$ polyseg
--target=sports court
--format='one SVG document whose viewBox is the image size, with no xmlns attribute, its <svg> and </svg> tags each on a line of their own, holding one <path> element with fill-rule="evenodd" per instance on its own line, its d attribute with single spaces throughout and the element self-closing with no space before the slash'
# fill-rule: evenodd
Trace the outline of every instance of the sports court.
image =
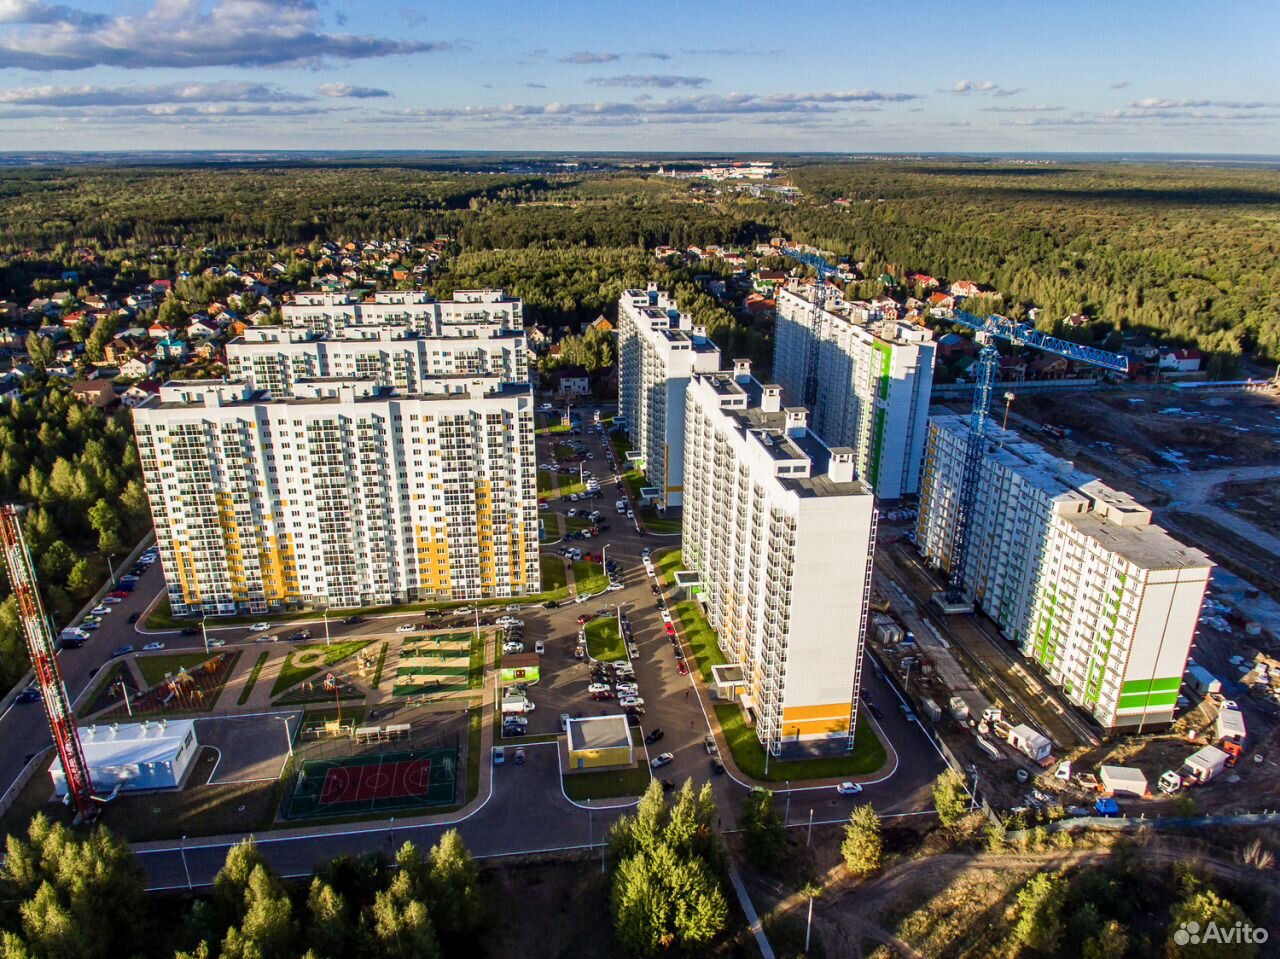
<svg viewBox="0 0 1280 959">
<path fill-rule="evenodd" d="M 444 634 L 410 636 L 402 641 L 395 665 L 395 678 L 392 691 L 395 695 L 411 696 L 468 689 L 470 682 L 470 664 L 473 635 L 465 632 Z"/>
<path fill-rule="evenodd" d="M 285 806 L 285 819 L 316 818 L 419 809 L 452 804 L 455 798 L 458 751 L 452 748 L 330 759 L 305 760 Z"/>
</svg>

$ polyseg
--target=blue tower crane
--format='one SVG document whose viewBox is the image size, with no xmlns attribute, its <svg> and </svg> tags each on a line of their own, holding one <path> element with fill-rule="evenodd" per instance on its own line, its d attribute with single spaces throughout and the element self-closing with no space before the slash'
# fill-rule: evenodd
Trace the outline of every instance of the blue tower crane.
<svg viewBox="0 0 1280 959">
<path fill-rule="evenodd" d="M 945 602 L 945 607 L 958 608 L 965 602 L 965 575 L 969 545 L 970 522 L 976 500 L 988 412 L 997 372 L 998 351 L 994 341 L 1002 339 L 1121 373 L 1128 372 L 1128 358 L 1122 355 L 1068 341 L 1041 333 L 1029 324 L 1019 323 L 996 314 L 981 318 L 957 309 L 951 317 L 951 322 L 975 330 L 975 338 L 981 347 L 976 365 L 976 379 L 959 494 L 956 506 Z"/>
</svg>

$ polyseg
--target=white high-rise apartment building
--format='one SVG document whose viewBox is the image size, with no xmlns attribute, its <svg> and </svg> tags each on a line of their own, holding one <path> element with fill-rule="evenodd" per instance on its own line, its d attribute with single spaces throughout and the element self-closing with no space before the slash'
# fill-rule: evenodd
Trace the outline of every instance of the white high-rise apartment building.
<svg viewBox="0 0 1280 959">
<path fill-rule="evenodd" d="M 323 337 L 301 327 L 252 327 L 227 345 L 228 376 L 234 380 L 244 380 L 255 388 L 268 390 L 277 398 L 290 397 L 295 381 L 331 377 L 371 379 L 405 393 L 421 392 L 428 378 L 464 375 L 495 375 L 504 383 L 520 384 L 529 382 L 529 355 L 524 331 L 485 324 L 446 327 L 443 335 L 424 335 L 407 326 L 352 326 Z"/>
<path fill-rule="evenodd" d="M 1047 676 L 1106 729 L 1170 723 L 1213 562 L 1203 552 L 1179 543 L 1151 521 L 1151 510 L 1012 432 L 989 423 L 976 503 L 971 516 L 965 581 L 976 602 Z M 968 418 L 951 414 L 931 416 L 916 540 L 928 563 L 949 570 L 956 507 L 969 431 Z"/>
<path fill-rule="evenodd" d="M 307 329 L 318 335 L 332 336 L 349 326 L 398 326 L 411 328 L 424 336 L 448 336 L 451 328 L 467 329 L 487 326 L 507 330 L 521 330 L 524 326 L 521 300 L 507 297 L 501 289 L 456 291 L 452 300 L 434 300 L 425 291 L 383 291 L 362 295 L 354 293 L 299 292 L 281 307 L 284 326 Z"/>
<path fill-rule="evenodd" d="M 277 399 L 246 384 L 197 381 L 166 383 L 160 394 L 133 411 L 135 430 L 172 609 L 177 615 L 257 613 L 307 606 L 353 607 L 436 599 L 452 600 L 526 596 L 540 591 L 532 389 L 487 378 L 428 379 L 422 393 L 406 396 L 368 379 L 294 381 L 291 399 Z"/>
<path fill-rule="evenodd" d="M 742 669 L 742 703 L 754 719 L 758 739 L 774 754 L 836 744 L 850 748 L 855 731 L 859 681 L 870 591 L 877 516 L 870 488 L 854 478 L 854 451 L 826 446 L 807 426 L 807 410 L 781 406 L 781 387 L 757 383 L 747 361 L 736 361 L 734 372 L 693 375 L 687 394 L 682 560 L 699 575 L 708 617 L 728 658 Z"/>
<path fill-rule="evenodd" d="M 661 491 L 661 506 L 680 506 L 683 492 L 685 421 L 685 393 L 694 372 L 713 372 L 720 367 L 720 353 L 701 328 L 695 328 L 688 314 L 681 314 L 672 300 L 652 283 L 647 290 L 626 290 L 618 302 L 619 408 L 632 441 L 642 458 L 644 473 L 650 484 Z"/>
<path fill-rule="evenodd" d="M 931 331 L 910 323 L 885 319 L 874 304 L 845 302 L 832 290 L 821 311 L 813 304 L 814 287 L 778 289 L 775 335 L 774 378 L 783 386 L 789 401 L 810 405 L 813 411 L 812 429 L 829 442 L 854 448 L 856 475 L 870 484 L 880 499 L 895 499 L 918 491 L 927 425 L 935 352 Z"/>
</svg>

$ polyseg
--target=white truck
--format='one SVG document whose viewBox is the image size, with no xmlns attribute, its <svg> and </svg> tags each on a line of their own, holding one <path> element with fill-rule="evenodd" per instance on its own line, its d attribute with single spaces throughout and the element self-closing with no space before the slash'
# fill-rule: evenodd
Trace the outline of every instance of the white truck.
<svg viewBox="0 0 1280 959">
<path fill-rule="evenodd" d="M 521 696 L 505 696 L 502 701 L 501 709 L 502 714 L 506 715 L 515 714 L 521 714 L 533 711 L 536 707 L 527 697 Z"/>
</svg>

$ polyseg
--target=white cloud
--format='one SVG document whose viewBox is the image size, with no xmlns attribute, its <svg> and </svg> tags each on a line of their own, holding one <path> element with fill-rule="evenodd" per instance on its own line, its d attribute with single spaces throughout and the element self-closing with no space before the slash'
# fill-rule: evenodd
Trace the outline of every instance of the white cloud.
<svg viewBox="0 0 1280 959">
<path fill-rule="evenodd" d="M 629 74 L 609 77 L 596 77 L 586 80 L 590 84 L 603 87 L 627 87 L 634 88 L 653 87 L 657 88 L 700 87 L 710 82 L 707 78 L 695 76 L 642 74 Z"/>
<path fill-rule="evenodd" d="M 146 105 L 204 101 L 278 103 L 304 101 L 306 97 L 285 91 L 272 84 L 217 82 L 213 83 L 183 83 L 113 87 L 85 86 L 45 86 L 0 90 L 0 104 L 65 108 L 100 106 Z"/>
<path fill-rule="evenodd" d="M 561 57 L 560 62 L 571 64 L 586 65 L 613 62 L 621 58 L 618 53 L 606 52 L 577 51 Z"/>
<path fill-rule="evenodd" d="M 77 70 L 101 65 L 132 69 L 315 64 L 331 60 L 353 60 L 451 49 L 448 43 L 398 40 L 376 36 L 325 33 L 316 0 L 218 0 L 203 10 L 197 0 L 158 0 L 142 15 L 108 16 L 87 19 L 75 11 L 30 0 L 0 0 L 0 21 L 22 25 L 21 29 L 0 32 L 0 68 L 23 68 L 33 70 Z"/>
<path fill-rule="evenodd" d="M 341 82 L 334 82 L 321 85 L 316 88 L 316 92 L 322 96 L 332 98 L 353 98 L 357 99 L 382 98 L 391 96 L 390 92 L 384 89 L 365 86 L 357 86 Z"/>
<path fill-rule="evenodd" d="M 989 93 L 998 97 L 1010 96 L 1026 91 L 1023 87 L 1007 88 L 988 80 L 977 81 L 965 79 L 957 81 L 952 87 L 939 91 L 959 95 L 967 95 L 975 93 L 982 94 Z"/>
<path fill-rule="evenodd" d="M 1226 109 L 1249 110 L 1273 107 L 1280 104 L 1262 101 L 1245 102 L 1237 101 L 1217 101 L 1209 99 L 1173 98 L 1146 98 L 1130 102 L 1130 108 L 1141 110 L 1164 110 L 1173 109 L 1214 107 Z"/>
<path fill-rule="evenodd" d="M 1009 113 L 1033 113 L 1056 112 L 1065 110 L 1065 107 L 1060 106 L 1040 105 L 1018 105 L 1016 106 L 994 106 L 981 108 L 982 112 Z"/>
</svg>

